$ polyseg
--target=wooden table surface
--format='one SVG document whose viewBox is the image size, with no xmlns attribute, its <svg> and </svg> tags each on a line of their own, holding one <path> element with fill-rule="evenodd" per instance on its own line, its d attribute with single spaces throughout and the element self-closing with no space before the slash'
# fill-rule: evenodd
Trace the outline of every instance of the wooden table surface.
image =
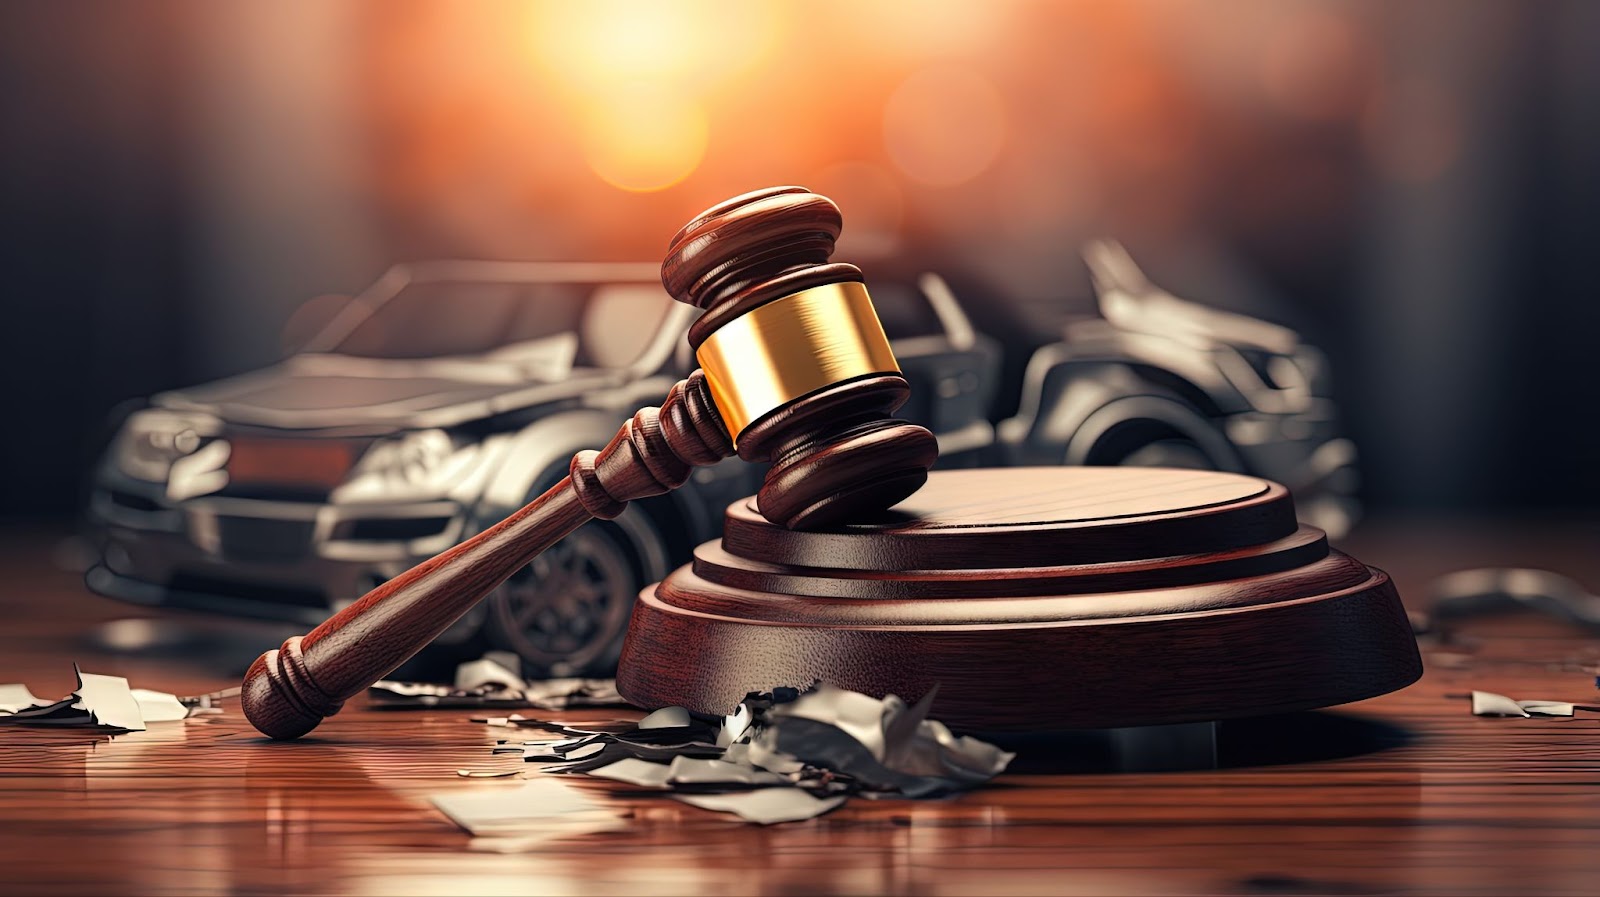
<svg viewBox="0 0 1600 897">
<path fill-rule="evenodd" d="M 169 724 L 114 738 L 77 731 L 0 729 L 0 894 L 783 894 L 798 893 L 1059 894 L 1600 894 L 1600 713 L 1569 720 L 1479 719 L 1449 694 L 1484 688 L 1516 697 L 1595 702 L 1596 642 L 1552 624 L 1517 619 L 1480 621 L 1467 648 L 1428 647 L 1425 679 L 1401 693 L 1297 720 L 1225 728 L 1258 765 L 1164 774 L 1020 773 L 957 799 L 936 802 L 854 801 L 833 814 L 805 823 L 762 828 L 597 780 L 571 782 L 615 807 L 624 827 L 603 834 L 547 831 L 520 843 L 474 840 L 430 806 L 430 794 L 514 788 L 521 779 L 462 779 L 456 769 L 536 769 L 488 749 L 505 731 L 468 722 L 469 711 L 381 712 L 354 705 L 301 743 L 266 743 L 236 713 Z M 104 620 L 161 616 L 96 598 L 51 561 L 53 537 L 16 528 L 0 531 L 0 681 L 23 681 L 43 697 L 70 691 L 73 659 L 90 671 L 128 676 L 134 685 L 193 694 L 232 683 L 208 653 L 125 654 L 86 639 Z M 1429 524 L 1370 525 L 1345 545 L 1367 562 L 1388 568 L 1413 603 L 1433 574 L 1484 564 L 1546 565 L 1600 587 L 1600 528 L 1591 525 Z M 1037 756 L 1029 768 L 1068 768 L 1072 759 Z"/>
</svg>

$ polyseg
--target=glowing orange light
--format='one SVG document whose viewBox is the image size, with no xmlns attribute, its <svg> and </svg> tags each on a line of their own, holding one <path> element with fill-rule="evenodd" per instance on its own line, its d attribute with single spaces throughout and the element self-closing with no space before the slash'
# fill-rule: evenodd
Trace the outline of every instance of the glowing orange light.
<svg viewBox="0 0 1600 897">
<path fill-rule="evenodd" d="M 884 131 L 886 147 L 892 159 L 909 177 L 933 186 L 949 186 L 968 181 L 988 168 L 1004 144 L 1006 124 L 1002 100 L 992 84 L 976 72 L 960 68 L 934 67 L 912 74 L 892 95 L 885 110 Z"/>
<path fill-rule="evenodd" d="M 682 4 L 633 0 L 590 0 L 540 4 L 535 25 L 541 58 L 558 77 L 572 80 L 578 89 L 603 90 L 642 79 L 682 78 L 710 53 L 705 19 L 713 12 L 703 3 Z"/>
<path fill-rule="evenodd" d="M 709 136 L 707 101 L 716 86 L 756 62 L 771 44 L 777 14 L 769 4 L 723 3 L 712 0 L 590 0 L 537 4 L 532 22 L 538 58 L 581 122 L 587 164 L 606 182 L 629 191 L 656 191 L 678 183 L 695 170 L 705 153 Z"/>
<path fill-rule="evenodd" d="M 676 184 L 693 172 L 705 154 L 709 133 L 708 118 L 702 106 L 686 96 L 649 84 L 637 84 L 594 99 L 585 115 L 586 158 L 590 166 L 604 181 L 622 189 L 639 192 L 661 190 Z"/>
</svg>

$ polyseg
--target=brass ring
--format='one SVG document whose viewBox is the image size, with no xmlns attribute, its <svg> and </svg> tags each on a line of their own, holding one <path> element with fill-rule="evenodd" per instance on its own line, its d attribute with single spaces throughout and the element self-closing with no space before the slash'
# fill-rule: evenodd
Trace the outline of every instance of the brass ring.
<svg viewBox="0 0 1600 897">
<path fill-rule="evenodd" d="M 842 380 L 875 373 L 900 373 L 900 369 L 863 283 L 851 281 L 810 288 L 763 305 L 719 328 L 700 345 L 696 356 L 710 387 L 712 398 L 734 440 L 750 423 L 795 399 Z"/>
</svg>

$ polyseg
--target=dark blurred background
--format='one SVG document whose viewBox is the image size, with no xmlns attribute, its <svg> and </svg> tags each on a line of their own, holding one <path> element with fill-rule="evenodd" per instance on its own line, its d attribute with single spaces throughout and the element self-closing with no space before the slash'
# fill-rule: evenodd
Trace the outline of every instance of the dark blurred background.
<svg viewBox="0 0 1600 897">
<path fill-rule="evenodd" d="M 1593 462 L 1600 310 L 1593 272 L 1600 229 L 1600 4 L 1585 2 L 944 2 L 670 3 L 147 2 L 12 2 L 0 7 L 0 278 L 7 318 L 0 334 L 8 431 L 0 446 L 0 511 L 9 516 L 70 516 L 117 403 L 273 361 L 290 315 L 320 294 L 358 291 L 393 261 L 434 257 L 654 260 L 687 217 L 725 196 L 774 183 L 798 183 L 835 197 L 846 213 L 841 259 L 924 262 L 974 285 L 966 297 L 981 325 L 1020 351 L 1054 339 L 1065 317 L 1091 308 L 1077 246 L 1089 236 L 1116 236 L 1173 293 L 1293 325 L 1329 353 L 1348 430 L 1360 445 L 1369 509 L 1444 513 L 1585 510 L 1600 502 Z"/>
</svg>

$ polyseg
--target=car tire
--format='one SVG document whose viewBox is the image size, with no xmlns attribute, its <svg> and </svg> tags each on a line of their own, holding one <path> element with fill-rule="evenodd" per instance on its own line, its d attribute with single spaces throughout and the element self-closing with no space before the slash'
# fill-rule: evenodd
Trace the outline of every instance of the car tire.
<svg viewBox="0 0 1600 897">
<path fill-rule="evenodd" d="M 1069 465 L 1102 466 L 1146 466 L 1179 467 L 1243 473 L 1246 466 L 1236 447 L 1210 417 L 1177 395 L 1147 394 L 1121 396 L 1105 403 L 1085 417 L 1064 448 L 1062 462 Z"/>
<path fill-rule="evenodd" d="M 665 575 L 667 561 L 663 541 L 644 513 L 632 508 L 614 520 L 590 522 L 556 543 L 494 590 L 486 600 L 484 631 L 493 647 L 514 652 L 522 659 L 523 674 L 531 678 L 613 675 L 633 605 L 641 589 Z"/>
</svg>

